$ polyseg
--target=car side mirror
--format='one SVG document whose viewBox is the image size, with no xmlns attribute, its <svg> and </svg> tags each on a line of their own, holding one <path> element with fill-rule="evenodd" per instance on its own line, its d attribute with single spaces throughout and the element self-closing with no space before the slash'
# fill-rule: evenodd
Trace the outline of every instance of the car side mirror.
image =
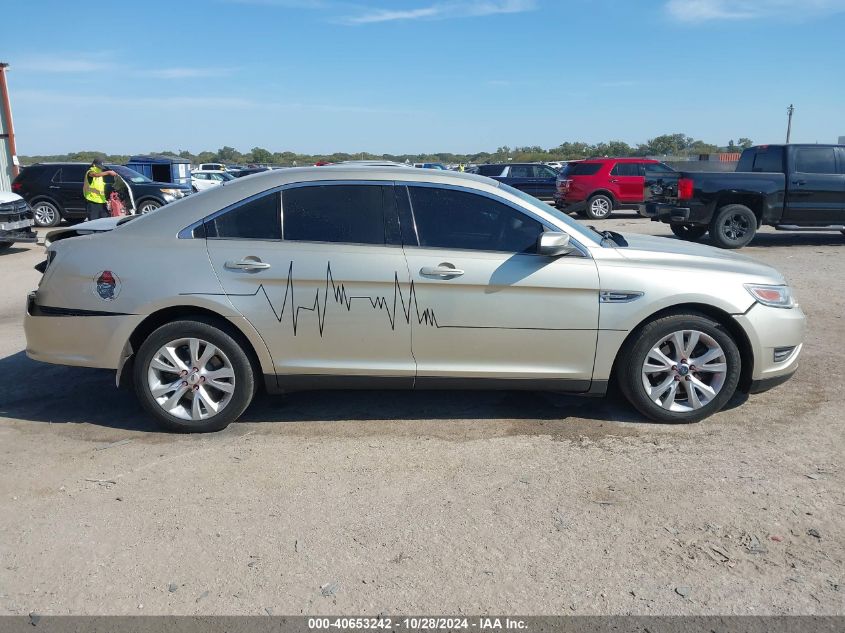
<svg viewBox="0 0 845 633">
<path fill-rule="evenodd" d="M 539 255 L 554 257 L 564 256 L 577 250 L 570 243 L 570 234 L 563 232 L 548 231 L 542 233 L 539 238 L 537 251 Z"/>
</svg>

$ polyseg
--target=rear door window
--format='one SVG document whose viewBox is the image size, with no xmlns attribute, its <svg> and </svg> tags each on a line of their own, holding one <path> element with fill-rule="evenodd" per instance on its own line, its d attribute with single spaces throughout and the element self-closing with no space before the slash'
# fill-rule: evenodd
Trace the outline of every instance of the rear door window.
<svg viewBox="0 0 845 633">
<path fill-rule="evenodd" d="M 635 163 L 617 163 L 611 172 L 611 175 L 616 176 L 640 176 L 639 165 Z"/>
<path fill-rule="evenodd" d="M 490 177 L 497 176 L 501 176 L 504 170 L 505 166 L 501 165 L 479 165 L 477 168 L 477 173 L 481 175 Z"/>
<path fill-rule="evenodd" d="M 528 165 L 514 165 L 510 167 L 510 171 L 509 175 L 513 178 L 530 178 L 534 177 L 533 172 L 532 166 Z"/>
<path fill-rule="evenodd" d="M 837 174 L 834 148 L 830 147 L 824 148 L 804 148 L 796 150 L 795 171 L 801 173 L 826 174 Z"/>
<path fill-rule="evenodd" d="M 61 182 L 82 183 L 89 168 L 87 165 L 66 165 L 61 168 Z"/>
<path fill-rule="evenodd" d="M 336 243 L 386 245 L 385 222 L 386 200 L 393 195 L 393 187 L 380 185 L 314 185 L 286 189 L 283 194 L 283 238 L 288 241 L 331 242 Z"/>
</svg>

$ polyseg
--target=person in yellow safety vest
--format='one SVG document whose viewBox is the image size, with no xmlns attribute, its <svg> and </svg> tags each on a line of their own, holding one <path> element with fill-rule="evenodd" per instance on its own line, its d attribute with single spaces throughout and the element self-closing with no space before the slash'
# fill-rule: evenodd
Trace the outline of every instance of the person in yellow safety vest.
<svg viewBox="0 0 845 633">
<path fill-rule="evenodd" d="M 117 176 L 116 172 L 109 170 L 105 170 L 101 159 L 95 158 L 90 167 L 86 173 L 83 185 L 83 192 L 86 202 L 88 216 L 88 220 L 92 220 L 105 217 L 110 217 L 110 213 L 107 206 L 107 199 L 105 191 L 105 184 L 104 177 L 109 176 Z"/>
<path fill-rule="evenodd" d="M 460 163 L 458 169 L 459 172 L 464 172 L 465 170 L 465 165 L 462 163 Z"/>
</svg>

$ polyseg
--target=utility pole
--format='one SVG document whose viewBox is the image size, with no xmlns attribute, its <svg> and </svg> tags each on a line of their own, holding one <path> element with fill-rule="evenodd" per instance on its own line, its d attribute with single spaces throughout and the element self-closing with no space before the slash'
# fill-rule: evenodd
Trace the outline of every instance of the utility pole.
<svg viewBox="0 0 845 633">
<path fill-rule="evenodd" d="M 0 161 L 0 165 L 4 169 L 8 168 L 12 179 L 18 175 L 19 171 L 16 150 L 15 138 L 8 86 L 6 79 L 6 71 L 8 67 L 8 63 L 0 62 L 0 151 L 4 152 L 7 158 Z M 5 181 L 5 177 L 1 179 Z M 6 163 L 8 159 L 9 164 Z"/>
<path fill-rule="evenodd" d="M 787 109 L 788 119 L 788 124 L 786 136 L 786 143 L 790 143 L 791 129 L 792 118 L 794 111 L 794 107 L 791 103 Z"/>
</svg>

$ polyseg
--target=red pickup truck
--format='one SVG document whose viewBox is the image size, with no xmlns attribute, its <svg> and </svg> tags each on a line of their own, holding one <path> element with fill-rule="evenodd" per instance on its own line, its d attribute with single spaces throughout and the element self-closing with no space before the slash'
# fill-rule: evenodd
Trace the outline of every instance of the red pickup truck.
<svg viewBox="0 0 845 633">
<path fill-rule="evenodd" d="M 645 174 L 660 176 L 675 174 L 674 170 L 665 164 L 655 160 L 640 158 L 593 158 L 584 160 L 571 162 L 562 169 L 557 178 L 554 199 L 556 207 L 567 212 L 576 211 L 580 214 L 594 220 L 609 218 L 614 210 L 625 208 L 637 209 L 644 201 L 644 192 Z"/>
</svg>

